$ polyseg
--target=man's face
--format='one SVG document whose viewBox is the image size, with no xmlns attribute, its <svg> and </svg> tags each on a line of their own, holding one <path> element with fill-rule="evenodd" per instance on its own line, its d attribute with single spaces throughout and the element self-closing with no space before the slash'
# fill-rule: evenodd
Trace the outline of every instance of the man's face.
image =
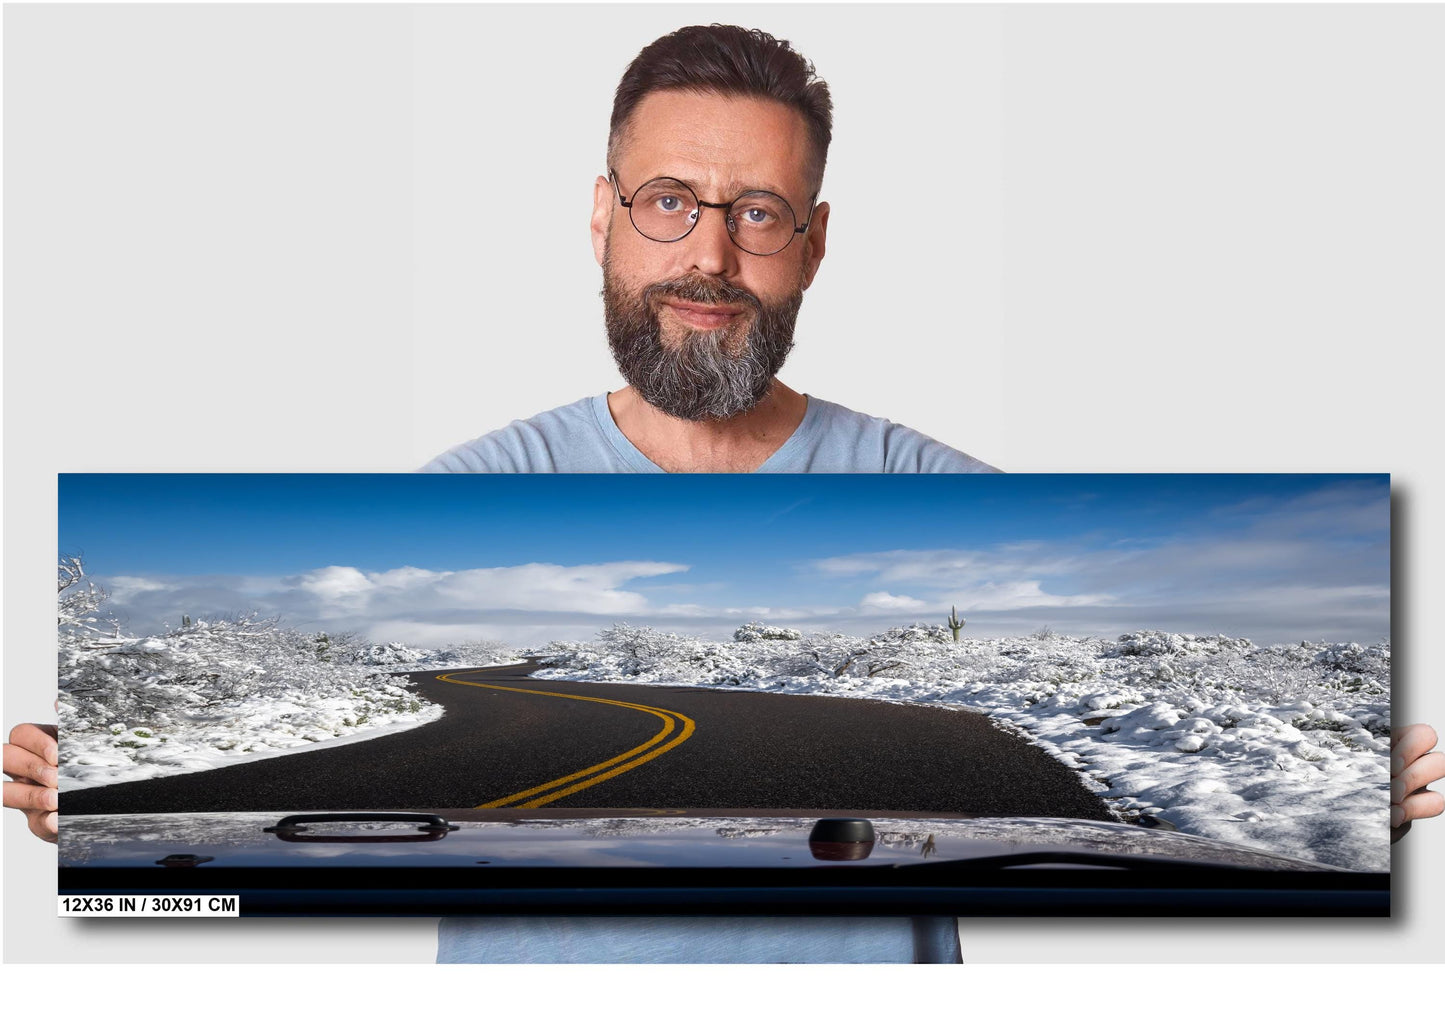
<svg viewBox="0 0 1445 1028">
<path fill-rule="evenodd" d="M 637 233 L 607 178 L 596 180 L 592 226 L 594 251 L 604 270 L 604 296 L 610 344 L 624 376 L 643 399 L 666 413 L 689 420 L 725 419 L 750 409 L 763 398 L 792 344 L 793 327 L 804 289 L 812 282 L 824 252 L 827 204 L 815 208 L 809 230 L 772 256 L 756 256 L 736 247 L 728 234 L 724 210 L 702 207 L 696 225 L 685 238 L 666 244 Z M 807 175 L 809 150 L 805 125 L 800 114 L 775 101 L 667 91 L 648 94 L 634 111 L 614 168 L 624 197 L 630 198 L 646 181 L 667 176 L 685 182 L 703 202 L 726 203 L 751 190 L 768 190 L 788 200 L 800 222 L 807 217 L 813 187 Z"/>
</svg>

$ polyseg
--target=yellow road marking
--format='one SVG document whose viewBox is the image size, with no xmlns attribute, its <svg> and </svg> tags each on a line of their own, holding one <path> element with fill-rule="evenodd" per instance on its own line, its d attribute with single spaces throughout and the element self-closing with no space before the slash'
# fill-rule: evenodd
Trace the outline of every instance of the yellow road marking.
<svg viewBox="0 0 1445 1028">
<path fill-rule="evenodd" d="M 437 680 L 489 689 L 594 702 L 623 707 L 654 715 L 664 721 L 662 730 L 642 744 L 603 762 L 532 788 L 480 805 L 476 809 L 500 808 L 531 797 L 538 797 L 518 805 L 523 808 L 537 808 L 600 783 L 650 761 L 686 741 L 695 732 L 695 721 L 682 714 L 661 708 L 612 699 L 467 681 L 443 674 Z M 677 735 L 671 736 L 680 721 L 684 727 Z"/>
</svg>

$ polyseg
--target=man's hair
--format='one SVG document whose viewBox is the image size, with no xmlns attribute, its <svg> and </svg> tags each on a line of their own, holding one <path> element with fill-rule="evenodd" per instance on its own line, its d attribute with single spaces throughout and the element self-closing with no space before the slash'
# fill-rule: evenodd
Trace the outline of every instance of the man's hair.
<svg viewBox="0 0 1445 1028">
<path fill-rule="evenodd" d="M 644 48 L 625 70 L 614 97 L 607 154 L 609 167 L 614 167 L 633 111 L 646 95 L 659 90 L 680 90 L 769 99 L 783 103 L 802 114 L 809 135 L 810 149 L 808 176 L 815 189 L 821 185 L 832 128 L 832 103 L 827 83 L 817 77 L 813 64 L 791 48 L 790 43 L 760 30 L 722 24 L 687 26 L 660 38 Z"/>
</svg>

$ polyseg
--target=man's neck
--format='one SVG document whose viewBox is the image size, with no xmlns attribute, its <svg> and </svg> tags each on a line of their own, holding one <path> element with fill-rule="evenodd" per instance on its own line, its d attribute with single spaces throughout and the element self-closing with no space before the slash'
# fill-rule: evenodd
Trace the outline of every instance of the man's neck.
<svg viewBox="0 0 1445 1028">
<path fill-rule="evenodd" d="M 724 421 L 692 422 L 668 416 L 643 400 L 630 386 L 608 394 L 608 408 L 620 432 L 650 460 L 668 472 L 753 472 L 785 443 L 802 421 L 807 409 L 808 399 L 775 379 L 767 395 L 754 409 Z"/>
</svg>

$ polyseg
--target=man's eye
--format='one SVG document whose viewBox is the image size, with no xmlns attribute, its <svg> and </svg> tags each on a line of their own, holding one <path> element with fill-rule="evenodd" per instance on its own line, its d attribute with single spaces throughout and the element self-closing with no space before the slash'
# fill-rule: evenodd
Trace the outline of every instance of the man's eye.
<svg viewBox="0 0 1445 1028">
<path fill-rule="evenodd" d="M 770 220 L 772 216 L 770 212 L 761 208 L 753 207 L 744 211 L 742 215 L 742 219 L 745 223 L 756 226 L 765 224 Z"/>
<path fill-rule="evenodd" d="M 681 198 L 671 195 L 665 195 L 658 198 L 655 202 L 659 210 L 668 213 L 675 213 L 681 210 L 683 205 Z"/>
</svg>

